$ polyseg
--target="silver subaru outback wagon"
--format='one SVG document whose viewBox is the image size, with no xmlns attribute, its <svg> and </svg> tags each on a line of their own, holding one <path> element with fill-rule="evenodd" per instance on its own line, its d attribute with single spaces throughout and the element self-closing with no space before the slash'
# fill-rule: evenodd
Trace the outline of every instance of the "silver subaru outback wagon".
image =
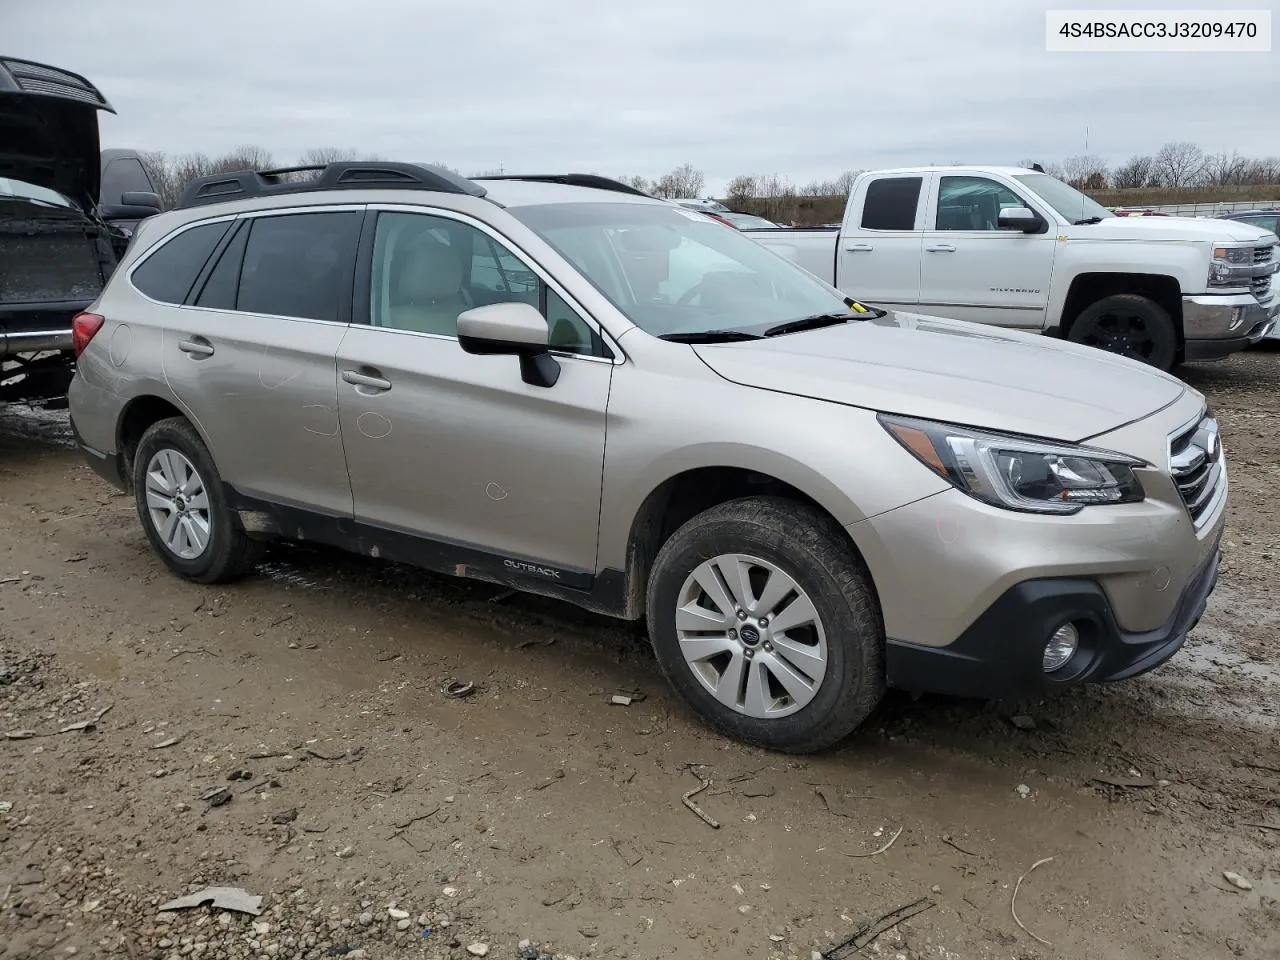
<svg viewBox="0 0 1280 960">
<path fill-rule="evenodd" d="M 224 582 L 250 573 L 268 539 L 301 538 L 563 599 L 619 618 L 646 619 L 658 663 L 681 697 L 725 734 L 778 750 L 812 751 L 839 741 L 871 713 L 887 686 L 974 696 L 1024 695 L 1137 675 L 1171 658 L 1200 617 L 1216 579 L 1227 492 L 1226 462 L 1203 396 L 1171 376 L 1122 358 L 1029 334 L 862 306 L 723 223 L 595 176 L 577 175 L 467 179 L 425 165 L 341 163 L 299 174 L 245 172 L 194 182 L 176 209 L 146 222 L 101 297 L 74 322 L 79 366 L 69 394 L 74 427 L 87 459 L 106 479 L 134 493 L 144 533 L 171 570 L 197 582 Z"/>
</svg>

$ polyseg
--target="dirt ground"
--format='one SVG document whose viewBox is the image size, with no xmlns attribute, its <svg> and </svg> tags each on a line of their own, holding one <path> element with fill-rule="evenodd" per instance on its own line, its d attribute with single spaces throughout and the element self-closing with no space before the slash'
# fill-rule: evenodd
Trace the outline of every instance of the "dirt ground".
<svg viewBox="0 0 1280 960">
<path fill-rule="evenodd" d="M 1156 673 L 1114 686 L 1079 690 L 1046 702 L 992 703 L 893 695 L 855 738 L 833 753 L 798 760 L 743 747 L 708 733 L 663 687 L 639 629 L 545 602 L 358 557 L 279 546 L 256 578 L 228 589 L 192 586 L 167 573 L 146 545 L 130 500 L 113 493 L 77 457 L 63 413 L 0 410 L 0 957 L 191 957 L 661 957 L 838 958 L 1271 958 L 1280 956 L 1280 613 L 1274 571 L 1280 547 L 1280 352 L 1263 350 L 1183 371 L 1210 398 L 1223 425 L 1233 481 L 1223 578 L 1187 648 Z M 259 917 L 204 908 L 160 913 L 160 903 L 208 886 L 238 887 L 263 898 Z M 868 923 L 908 904 L 921 911 L 872 940 Z M 720 826 L 710 827 L 680 802 L 702 777 L 712 784 L 692 800 Z M 476 684 L 472 697 L 451 700 L 441 690 L 452 679 Z M 627 707 L 608 702 L 620 689 L 647 694 Z"/>
</svg>

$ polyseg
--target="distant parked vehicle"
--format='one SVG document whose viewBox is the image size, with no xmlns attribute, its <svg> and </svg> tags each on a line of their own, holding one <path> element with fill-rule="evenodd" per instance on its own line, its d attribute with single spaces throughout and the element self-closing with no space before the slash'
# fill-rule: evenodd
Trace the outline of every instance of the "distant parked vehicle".
<svg viewBox="0 0 1280 960">
<path fill-rule="evenodd" d="M 740 229 L 779 229 L 781 225 L 761 217 L 742 213 L 728 212 L 719 214 L 719 218 Z"/>
<path fill-rule="evenodd" d="M 127 165 L 117 169 L 116 163 L 137 155 L 129 151 L 100 152 L 97 112 L 114 110 L 100 92 L 86 78 L 52 66 L 0 56 L 0 402 L 56 401 L 64 396 L 74 368 L 72 319 L 100 293 L 140 220 L 159 211 L 159 200 L 148 180 L 129 179 Z M 108 168 L 116 192 L 103 198 L 103 168 Z"/>
<path fill-rule="evenodd" d="M 713 212 L 722 214 L 731 212 L 725 205 L 711 198 L 676 198 L 671 201 L 683 207 L 704 212 Z"/>
<path fill-rule="evenodd" d="M 755 239 L 854 297 L 873 305 L 1049 334 L 1137 359 L 1167 371 L 1180 362 L 1223 358 L 1261 340 L 1275 326 L 1280 301 L 1271 285 L 1280 265 L 1274 236 L 1244 222 L 1170 217 L 1119 217 L 1068 184 L 1046 174 L 1020 167 L 970 166 L 869 171 L 856 178 L 840 230 L 801 229 L 749 232 Z"/>
<path fill-rule="evenodd" d="M 1277 234 L 1278 241 L 1280 241 L 1280 208 L 1243 211 L 1224 215 L 1218 219 L 1243 222 Z"/>
</svg>

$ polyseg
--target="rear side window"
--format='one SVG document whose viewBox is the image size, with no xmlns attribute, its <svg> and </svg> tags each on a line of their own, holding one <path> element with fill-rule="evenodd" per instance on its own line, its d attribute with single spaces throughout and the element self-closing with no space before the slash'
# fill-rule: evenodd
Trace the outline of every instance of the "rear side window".
<svg viewBox="0 0 1280 960">
<path fill-rule="evenodd" d="M 922 184 L 922 177 L 894 177 L 874 180 L 869 184 L 865 198 L 861 227 L 865 229 L 910 231 L 915 228 L 916 213 Z"/>
<path fill-rule="evenodd" d="M 363 213 L 356 211 L 259 216 L 251 224 L 244 253 L 236 305 L 236 310 L 270 315 L 329 321 L 339 321 L 343 298 L 350 304 L 351 282 Z"/>
<path fill-rule="evenodd" d="M 196 306 L 214 309 L 229 310 L 235 309 L 241 270 L 247 240 L 249 233 L 249 224 L 244 224 L 238 232 L 225 247 L 205 282 L 195 301 Z"/>
<path fill-rule="evenodd" d="M 132 274 L 132 285 L 147 296 L 165 303 L 182 304 L 207 260 L 233 222 L 227 221 L 200 225 L 182 231 L 171 237 L 147 257 Z"/>
</svg>

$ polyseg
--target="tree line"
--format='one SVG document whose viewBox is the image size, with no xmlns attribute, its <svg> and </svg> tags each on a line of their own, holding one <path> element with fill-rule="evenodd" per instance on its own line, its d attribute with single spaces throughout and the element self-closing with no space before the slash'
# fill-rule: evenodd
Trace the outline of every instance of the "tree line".
<svg viewBox="0 0 1280 960">
<path fill-rule="evenodd" d="M 1168 142 L 1153 154 L 1138 154 L 1113 167 L 1100 157 L 1083 153 L 1056 161 L 1037 161 L 1044 171 L 1088 192 L 1153 188 L 1183 190 L 1194 188 L 1280 185 L 1280 157 L 1249 158 L 1235 151 L 1210 154 L 1189 141 Z M 319 147 L 306 150 L 296 161 L 280 165 L 266 148 L 245 144 L 217 157 L 201 153 L 176 154 L 154 151 L 141 155 L 166 209 L 176 203 L 187 183 L 198 177 L 247 169 L 262 170 L 288 166 L 310 166 L 345 160 L 376 160 L 385 158 L 349 147 Z M 732 208 L 783 221 L 794 219 L 797 211 L 813 206 L 812 198 L 847 198 L 860 171 L 850 169 L 829 180 L 817 180 L 799 185 L 778 174 L 739 175 L 727 182 L 722 199 Z M 704 197 L 707 182 L 703 171 L 687 162 L 653 179 L 633 174 L 618 179 L 655 196 L 665 198 Z M 1025 158 L 1015 164 L 1030 168 L 1037 160 Z M 501 171 L 483 171 L 469 175 L 478 176 Z M 439 164 L 459 173 L 446 163 Z"/>
</svg>

